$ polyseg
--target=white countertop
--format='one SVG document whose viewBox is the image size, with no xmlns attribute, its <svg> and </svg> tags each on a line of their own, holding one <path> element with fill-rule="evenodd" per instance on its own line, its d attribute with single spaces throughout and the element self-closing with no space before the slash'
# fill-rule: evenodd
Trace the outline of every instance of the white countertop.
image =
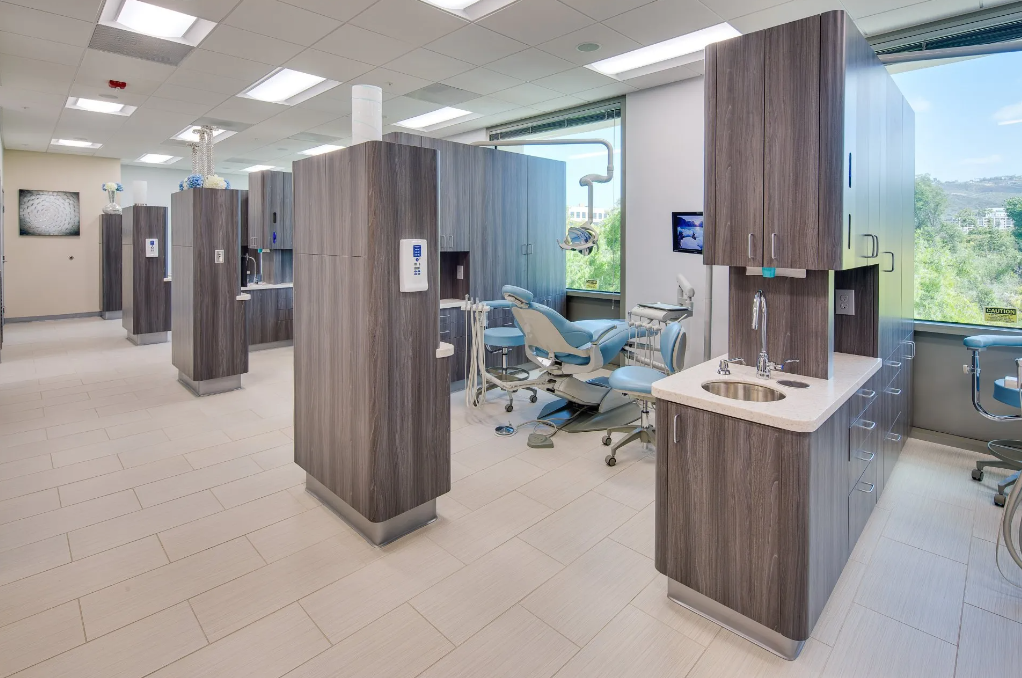
<svg viewBox="0 0 1022 678">
<path fill-rule="evenodd" d="M 440 309 L 459 308 L 464 301 L 460 299 L 440 299 Z"/>
<path fill-rule="evenodd" d="M 834 353 L 833 378 L 829 380 L 816 379 L 774 371 L 769 381 L 756 378 L 755 367 L 731 364 L 731 376 L 717 375 L 717 368 L 724 355 L 653 383 L 652 393 L 656 397 L 684 405 L 781 429 L 798 432 L 811 432 L 816 430 L 880 369 L 881 359 L 840 353 Z M 702 384 L 708 381 L 737 381 L 769 386 L 785 393 L 786 398 L 773 402 L 746 402 L 715 395 L 703 390 Z M 809 388 L 799 389 L 777 385 L 778 379 L 790 379 L 809 383 Z"/>
<path fill-rule="evenodd" d="M 436 350 L 436 359 L 453 356 L 454 351 L 454 347 L 452 344 L 444 342 L 440 342 L 438 347 Z"/>
<path fill-rule="evenodd" d="M 258 284 L 251 284 L 240 289 L 243 291 L 255 291 L 271 289 L 289 288 L 293 288 L 293 282 L 289 283 L 267 284 L 260 283 Z"/>
</svg>

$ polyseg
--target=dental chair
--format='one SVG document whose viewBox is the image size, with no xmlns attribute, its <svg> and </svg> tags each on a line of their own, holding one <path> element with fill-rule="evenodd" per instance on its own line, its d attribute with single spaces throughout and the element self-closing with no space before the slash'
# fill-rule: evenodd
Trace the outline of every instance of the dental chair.
<svg viewBox="0 0 1022 678">
<path fill-rule="evenodd" d="M 964 366 L 964 372 L 972 377 L 972 401 L 975 408 L 985 418 L 1000 422 L 1022 420 L 1022 403 L 1020 397 L 1019 385 L 1022 381 L 1022 357 L 1015 360 L 1017 371 L 1015 384 L 1010 383 L 1010 376 L 995 380 L 993 395 L 995 400 L 1020 410 L 1020 414 L 1008 415 L 999 415 L 988 412 L 981 404 L 980 379 L 980 353 L 987 348 L 1009 347 L 1022 349 L 1022 337 L 1014 337 L 994 335 L 978 335 L 965 338 L 964 344 L 972 353 L 971 364 Z M 991 441 L 986 445 L 994 459 L 978 461 L 972 472 L 972 478 L 977 481 L 983 480 L 985 468 L 1002 468 L 1016 471 L 997 486 L 997 493 L 994 498 L 994 503 L 999 506 L 1004 506 L 1007 498 L 1006 489 L 1017 482 L 1022 468 L 1022 441 L 1001 439 Z"/>
<path fill-rule="evenodd" d="M 624 425 L 640 418 L 640 411 L 635 399 L 611 388 L 606 377 L 581 378 L 603 368 L 617 357 L 633 333 L 624 320 L 588 320 L 571 322 L 549 307 L 534 302 L 533 294 L 522 288 L 511 285 L 502 287 L 502 296 L 510 302 L 515 321 L 524 334 L 526 355 L 543 370 L 532 382 L 539 382 L 541 389 L 559 398 L 544 407 L 538 418 L 568 432 L 597 431 Z"/>
<path fill-rule="evenodd" d="M 655 399 L 652 394 L 653 383 L 683 369 L 685 352 L 687 347 L 687 336 L 680 322 L 672 322 L 665 327 L 660 334 L 660 351 L 666 372 L 639 365 L 630 365 L 619 368 L 612 372 L 608 380 L 610 388 L 627 396 L 636 398 L 641 404 L 640 421 L 637 427 L 622 426 L 609 428 L 602 440 L 604 445 L 612 445 L 611 433 L 626 433 L 627 435 L 615 443 L 605 461 L 608 466 L 614 466 L 616 462 L 616 453 L 622 447 L 635 440 L 651 444 L 655 442 L 655 428 L 650 422 L 650 404 Z"/>
</svg>

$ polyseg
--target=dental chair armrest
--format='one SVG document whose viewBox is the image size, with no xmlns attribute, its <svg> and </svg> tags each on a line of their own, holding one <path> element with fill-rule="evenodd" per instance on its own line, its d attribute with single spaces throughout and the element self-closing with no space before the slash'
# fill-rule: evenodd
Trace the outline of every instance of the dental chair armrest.
<svg viewBox="0 0 1022 678">
<path fill-rule="evenodd" d="M 612 326 L 605 329 L 592 339 L 591 343 L 595 345 L 599 345 L 604 338 L 611 334 L 618 332 L 621 328 L 618 326 Z"/>
<path fill-rule="evenodd" d="M 962 341 L 966 348 L 973 350 L 1001 347 L 1011 347 L 1022 348 L 1022 336 L 984 335 L 976 335 L 967 337 Z"/>
<path fill-rule="evenodd" d="M 501 308 L 510 308 L 514 306 L 514 304 L 506 300 L 491 300 L 489 301 L 483 301 L 484 304 L 492 309 Z"/>
</svg>

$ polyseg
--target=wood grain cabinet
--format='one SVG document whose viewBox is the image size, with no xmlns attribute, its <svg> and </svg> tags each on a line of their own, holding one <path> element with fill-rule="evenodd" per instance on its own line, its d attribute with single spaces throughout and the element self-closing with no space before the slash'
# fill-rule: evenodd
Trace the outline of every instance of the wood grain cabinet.
<svg viewBox="0 0 1022 678">
<path fill-rule="evenodd" d="M 251 297 L 245 304 L 248 347 L 270 347 L 293 341 L 293 287 L 283 287 L 282 288 L 252 289 L 248 291 Z"/>
<path fill-rule="evenodd" d="M 248 204 L 247 245 L 249 249 L 293 249 L 294 215 L 294 203 L 292 174 L 288 172 L 266 170 L 249 174 Z"/>
<path fill-rule="evenodd" d="M 911 131 L 911 110 L 868 43 L 844 11 L 833 11 L 710 45 L 706 49 L 705 264 L 837 270 L 872 264 L 890 264 L 888 253 L 902 236 L 885 228 L 896 214 L 904 214 L 907 187 L 901 178 Z"/>
<path fill-rule="evenodd" d="M 112 215 L 102 214 L 101 218 L 100 235 L 101 267 L 101 309 L 104 319 L 109 319 L 118 317 L 122 310 L 122 215 L 118 214 Z"/>
</svg>

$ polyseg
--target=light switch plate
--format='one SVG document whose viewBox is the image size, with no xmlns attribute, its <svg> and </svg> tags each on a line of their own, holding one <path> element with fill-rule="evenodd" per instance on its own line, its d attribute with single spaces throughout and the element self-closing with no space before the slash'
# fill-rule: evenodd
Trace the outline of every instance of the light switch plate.
<svg viewBox="0 0 1022 678">
<path fill-rule="evenodd" d="M 215 263 L 219 264 L 224 263 L 224 250 L 215 250 Z"/>
<path fill-rule="evenodd" d="M 854 290 L 845 290 L 837 289 L 835 292 L 835 312 L 839 315 L 855 315 L 855 307 Z"/>
</svg>

